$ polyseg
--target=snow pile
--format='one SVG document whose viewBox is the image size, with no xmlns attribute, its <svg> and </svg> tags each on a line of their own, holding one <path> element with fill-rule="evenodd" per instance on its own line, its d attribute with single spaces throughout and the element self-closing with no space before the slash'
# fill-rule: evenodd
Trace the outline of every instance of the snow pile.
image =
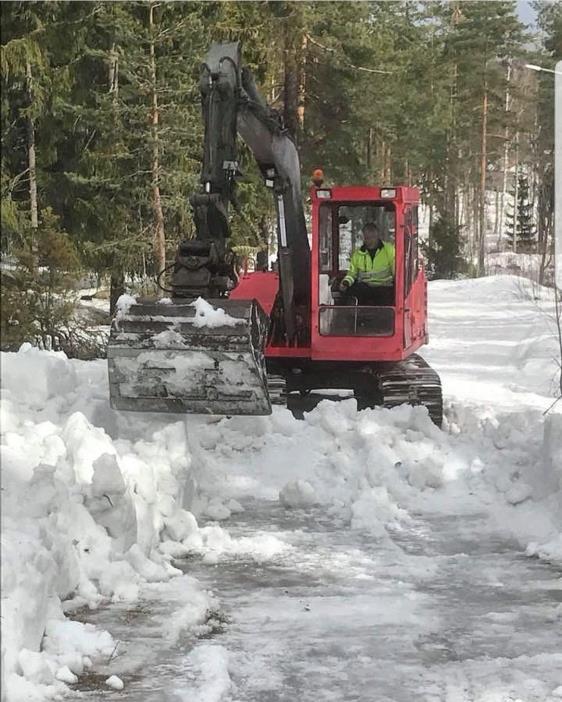
<svg viewBox="0 0 562 702">
<path fill-rule="evenodd" d="M 528 555 L 535 555 L 550 561 L 562 564 L 562 414 L 556 414 L 548 417 L 545 423 L 542 448 L 543 454 L 543 461 L 536 466 L 527 477 L 531 485 L 531 496 L 543 506 L 542 514 L 545 523 L 538 535 L 539 541 L 534 541 L 528 545 L 527 550 Z"/>
<path fill-rule="evenodd" d="M 223 326 L 234 326 L 238 324 L 245 324 L 245 320 L 235 318 L 227 314 L 223 308 L 215 308 L 203 298 L 200 297 L 191 304 L 195 307 L 195 317 L 193 323 L 194 327 L 206 327 L 213 328 Z"/>
<path fill-rule="evenodd" d="M 542 412 L 551 405 L 557 375 L 555 334 L 550 327 L 553 303 L 551 290 L 538 289 L 525 280 L 508 276 L 464 281 L 438 281 L 430 285 L 433 314 L 430 323 L 433 344 L 422 352 L 442 376 L 447 407 L 444 432 L 434 427 L 424 409 L 403 406 L 390 411 L 379 409 L 357 412 L 355 400 L 338 403 L 324 402 L 302 422 L 295 422 L 286 410 L 277 410 L 271 418 L 234 418 L 201 427 L 190 443 L 201 467 L 200 486 L 207 498 L 198 507 L 204 515 L 212 502 L 215 514 L 222 504 L 227 519 L 229 500 L 278 499 L 286 508 L 307 510 L 316 505 L 335 514 L 352 527 L 367 530 L 383 539 L 388 528 L 397 528 L 421 510 L 459 514 L 487 509 L 499 528 L 516 536 L 527 551 L 548 559 L 558 559 L 561 526 L 560 477 L 562 437 L 558 414 L 544 418 Z"/>
<path fill-rule="evenodd" d="M 202 490 L 214 494 L 215 505 L 220 495 L 225 505 L 232 499 L 241 500 L 256 496 L 266 499 L 278 499 L 287 509 L 306 509 L 316 504 L 338 515 L 353 528 L 363 529 L 382 537 L 387 527 L 409 519 L 408 509 L 415 510 L 439 490 L 444 490 L 461 474 L 469 473 L 473 457 L 461 447 L 453 445 L 449 436 L 434 426 L 424 408 L 404 406 L 391 410 L 375 409 L 358 412 L 355 399 L 338 403 L 324 401 L 301 422 L 295 422 L 287 410 L 278 410 L 271 418 L 249 419 L 241 417 L 223 420 L 219 423 L 206 425 L 193 440 L 193 449 L 205 466 L 200 477 Z"/>
<path fill-rule="evenodd" d="M 66 618 L 64 613 L 81 606 L 97 607 L 103 600 L 134 601 L 145 582 L 162 582 L 181 573 L 169 563 L 173 556 L 159 548 L 161 541 L 169 543 L 189 537 L 198 529 L 194 516 L 182 508 L 189 492 L 191 465 L 184 422 L 165 422 L 160 428 L 139 420 L 134 430 L 128 433 L 125 420 L 115 440 L 100 426 L 93 425 L 84 412 L 111 428 L 120 418 L 108 408 L 105 362 L 86 363 L 68 360 L 63 353 L 40 351 L 25 345 L 18 354 L 2 353 L 1 450 L 2 480 L 2 659 L 7 693 L 10 700 L 32 700 L 54 695 L 101 656 L 109 656 L 116 644 L 108 633 Z M 99 392 L 105 397 L 101 406 L 96 396 Z"/>
<path fill-rule="evenodd" d="M 208 564 L 240 557 L 260 562 L 291 557 L 293 547 L 284 534 L 265 530 L 247 538 L 231 536 L 223 521 L 260 500 L 277 502 L 279 509 L 326 513 L 342 527 L 365 531 L 381 541 L 423 512 L 457 515 L 487 512 L 491 521 L 517 537 L 529 555 L 562 562 L 562 414 L 541 415 L 552 402 L 556 345 L 548 322 L 553 300 L 548 290 L 529 291 L 528 283 L 509 277 L 430 284 L 432 344 L 424 355 L 442 376 L 447 409 L 444 432 L 433 425 L 424 407 L 358 410 L 355 401 L 325 402 L 299 422 L 278 406 L 270 417 L 218 418 L 118 412 L 109 409 L 106 362 L 69 361 L 63 354 L 23 347 L 18 354 L 2 354 L 1 438 L 3 547 L 2 552 L 2 671 L 9 700 L 40 700 L 58 694 L 101 657 L 111 657 L 115 644 L 110 634 L 66 618 L 79 606 L 97 607 L 104 600 L 131 602 L 152 587 L 163 592 L 181 581 L 171 559 L 198 552 Z M 190 668 L 205 684 L 198 687 L 210 700 L 231 690 L 227 659 L 219 646 L 210 646 L 188 662 Z M 171 628 L 174 637 L 191 622 L 202 622 L 209 595 L 180 587 L 182 602 Z M 195 318 L 221 326 L 229 316 L 200 300 Z M 209 521 L 200 529 L 197 520 L 201 516 Z"/>
</svg>

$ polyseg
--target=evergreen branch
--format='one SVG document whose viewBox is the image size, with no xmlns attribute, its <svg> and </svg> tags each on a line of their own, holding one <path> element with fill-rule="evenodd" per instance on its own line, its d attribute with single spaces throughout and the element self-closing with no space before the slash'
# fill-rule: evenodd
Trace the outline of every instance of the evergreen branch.
<svg viewBox="0 0 562 702">
<path fill-rule="evenodd" d="M 16 186 L 19 182 L 25 175 L 29 173 L 29 168 L 26 169 L 12 178 L 6 190 L 6 196 L 11 198 L 13 192 Z"/>
<path fill-rule="evenodd" d="M 391 75 L 395 72 L 381 69 L 375 69 L 362 66 L 358 66 L 353 64 L 345 59 L 343 59 L 345 65 L 350 68 L 360 71 L 377 74 Z M 337 50 L 330 47 L 324 45 L 307 33 L 305 36 L 311 43 L 328 52 L 336 56 L 338 54 Z M 339 58 L 342 60 L 340 54 Z"/>
</svg>

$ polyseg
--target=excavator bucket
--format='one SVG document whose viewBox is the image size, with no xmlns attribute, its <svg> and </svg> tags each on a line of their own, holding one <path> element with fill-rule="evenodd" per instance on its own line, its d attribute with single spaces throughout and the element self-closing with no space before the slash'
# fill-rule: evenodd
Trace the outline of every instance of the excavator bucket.
<svg viewBox="0 0 562 702">
<path fill-rule="evenodd" d="M 208 302 L 200 298 L 192 303 L 180 299 L 169 302 L 140 302 L 121 310 L 113 321 L 107 350 L 111 407 L 121 410 L 228 415 L 266 415 L 272 413 L 268 391 L 263 350 L 267 334 L 268 319 L 256 301 L 232 301 L 222 299 Z"/>
</svg>

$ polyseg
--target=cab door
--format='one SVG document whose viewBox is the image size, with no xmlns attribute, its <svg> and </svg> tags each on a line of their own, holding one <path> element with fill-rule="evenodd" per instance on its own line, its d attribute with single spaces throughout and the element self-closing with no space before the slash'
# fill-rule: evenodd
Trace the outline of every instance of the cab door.
<svg viewBox="0 0 562 702">
<path fill-rule="evenodd" d="M 419 271 L 418 254 L 418 214 L 417 205 L 407 204 L 404 208 L 404 347 L 407 348 L 411 345 L 413 338 L 415 338 L 414 327 L 417 323 L 416 312 L 413 305 L 414 295 L 414 290 Z"/>
</svg>

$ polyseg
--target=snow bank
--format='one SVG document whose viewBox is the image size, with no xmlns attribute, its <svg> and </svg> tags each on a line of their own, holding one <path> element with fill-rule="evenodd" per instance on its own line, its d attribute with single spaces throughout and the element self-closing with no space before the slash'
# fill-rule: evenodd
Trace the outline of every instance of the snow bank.
<svg viewBox="0 0 562 702">
<path fill-rule="evenodd" d="M 384 538 L 388 527 L 398 526 L 439 492 L 442 500 L 455 490 L 451 487 L 461 474 L 470 473 L 473 456 L 432 423 L 425 408 L 404 406 L 391 410 L 375 409 L 358 412 L 355 399 L 338 403 L 324 401 L 301 422 L 294 421 L 287 410 L 278 409 L 271 418 L 234 418 L 201 427 L 197 436 L 192 438 L 192 449 L 205 466 L 200 477 L 202 491 L 212 494 L 215 507 L 220 497 L 223 504 L 256 496 L 266 499 L 278 499 L 286 509 L 309 509 L 315 505 L 336 515 L 352 528 L 369 531 L 372 535 Z M 238 549 L 223 542 L 215 551 L 220 556 Z M 208 505 L 204 503 L 200 507 L 205 514 Z"/>
<path fill-rule="evenodd" d="M 430 286 L 432 344 L 423 354 L 442 376 L 446 401 L 445 431 L 433 426 L 424 407 L 404 407 L 358 411 L 355 401 L 324 402 L 299 423 L 285 409 L 275 408 L 272 417 L 218 418 L 117 412 L 109 409 L 106 362 L 69 361 L 63 354 L 23 347 L 17 354 L 2 354 L 1 428 L 3 560 L 2 567 L 2 672 L 9 700 L 41 700 L 59 694 L 101 656 L 111 655 L 114 645 L 110 634 L 71 620 L 65 615 L 80 606 L 97 607 L 103 600 L 132 601 L 146 588 L 168 588 L 179 580 L 171 559 L 197 551 L 209 563 L 240 556 L 258 562 L 291 556 L 292 547 L 282 534 L 265 531 L 250 538 L 233 538 L 223 522 L 254 499 L 279 501 L 279 509 L 323 511 L 333 516 L 343 528 L 360 529 L 381 540 L 422 512 L 457 514 L 487 511 L 498 527 L 517 537 L 529 555 L 562 562 L 562 418 L 561 413 L 541 414 L 552 402 L 555 344 L 548 320 L 552 310 L 552 294 L 510 276 L 478 280 L 433 282 Z M 228 659 L 213 645 L 190 667 L 209 683 L 206 694 L 211 699 L 229 689 Z M 200 619 L 208 595 L 191 591 L 177 618 L 179 628 Z M 209 522 L 200 529 L 197 520 L 201 516 Z"/>
<path fill-rule="evenodd" d="M 229 516 L 228 501 L 252 498 L 277 499 L 288 509 L 312 509 L 316 504 L 337 514 L 346 523 L 384 539 L 387 528 L 398 528 L 419 511 L 428 510 L 452 514 L 488 510 L 497 528 L 517 537 L 528 553 L 551 559 L 558 559 L 560 524 L 560 482 L 562 435 L 558 414 L 544 418 L 542 413 L 552 402 L 557 374 L 555 334 L 552 329 L 553 292 L 511 275 L 481 279 L 431 282 L 430 347 L 422 352 L 442 376 L 446 403 L 445 431 L 437 430 L 424 409 L 403 406 L 390 411 L 379 409 L 358 412 L 353 399 L 337 404 L 325 401 L 299 424 L 285 410 L 277 410 L 271 418 L 234 418 L 203 426 L 191 440 L 191 449 L 202 467 L 200 483 L 204 496 L 198 507 L 202 514 Z M 217 558 L 228 554 L 228 549 L 217 550 Z"/>
<path fill-rule="evenodd" d="M 542 258 L 542 254 L 516 253 L 508 251 L 503 252 L 491 253 L 487 253 L 487 271 L 492 274 L 509 274 L 522 276 L 536 282 L 539 280 Z M 546 272 L 548 277 L 552 280 L 552 265 L 550 264 Z"/>
<path fill-rule="evenodd" d="M 2 666 L 8 700 L 37 700 L 57 695 L 100 656 L 110 655 L 115 645 L 110 634 L 66 618 L 64 612 L 81 606 L 96 607 L 104 600 L 135 601 L 144 582 L 162 582 L 181 573 L 170 564 L 172 554 L 158 548 L 161 542 L 176 543 L 198 530 L 196 519 L 183 508 L 189 492 L 191 466 L 185 423 L 170 421 L 150 425 L 150 418 L 134 420 L 132 429 L 125 418 L 109 409 L 105 363 L 69 361 L 63 353 L 40 351 L 26 344 L 18 353 L 2 353 L 1 441 L 2 477 Z M 111 436 L 108 431 L 116 428 L 121 418 L 124 425 Z M 93 425 L 94 417 L 106 427 Z M 100 404 L 98 392 L 105 397 Z"/>
</svg>

